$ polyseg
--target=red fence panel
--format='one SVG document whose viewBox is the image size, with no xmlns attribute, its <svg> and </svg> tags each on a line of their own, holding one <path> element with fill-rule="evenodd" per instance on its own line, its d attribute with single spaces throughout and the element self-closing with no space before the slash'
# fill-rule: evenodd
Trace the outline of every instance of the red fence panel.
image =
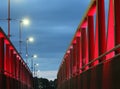
<svg viewBox="0 0 120 89">
<path fill-rule="evenodd" d="M 91 0 L 90 4 L 80 24 L 77 29 L 75 34 L 63 58 L 61 65 L 58 72 L 58 89 L 84 89 L 118 89 L 120 88 L 119 84 L 120 80 L 119 73 L 120 75 L 120 61 L 119 63 L 120 55 L 120 10 L 119 8 L 120 4 L 120 0 L 109 0 L 109 2 L 107 6 L 109 6 L 108 11 L 106 9 L 106 13 L 105 12 L 105 0 Z M 70 76 L 65 82 L 65 76 L 64 78 L 61 74 L 62 70 L 66 71 L 66 75 L 68 72 L 69 69 L 70 71 Z M 67 70 L 64 70 L 65 68 L 65 66 L 63 65 L 65 61 L 65 57 L 69 54 L 69 58 L 67 58 L 67 62 L 69 59 L 70 67 L 67 67 Z M 106 22 L 105 13 L 106 15 L 107 12 L 108 14 L 108 19 L 106 24 Z M 66 84 L 68 85 L 64 85 L 64 83 Z M 61 77 L 62 76 L 62 79 L 60 79 Z M 64 87 L 67 86 L 66 88 Z M 107 30 L 106 28 L 107 26 Z"/>
<path fill-rule="evenodd" d="M 33 79 L 32 74 L 25 62 L 24 62 L 22 58 L 17 51 L 13 45 L 5 34 L 0 27 L 0 89 L 33 89 L 33 85 L 32 83 Z"/>
</svg>

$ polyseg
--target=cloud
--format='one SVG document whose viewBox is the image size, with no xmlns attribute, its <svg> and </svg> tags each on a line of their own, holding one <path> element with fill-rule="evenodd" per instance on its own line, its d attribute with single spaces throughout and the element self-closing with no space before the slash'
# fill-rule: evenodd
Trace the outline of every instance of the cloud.
<svg viewBox="0 0 120 89">
<path fill-rule="evenodd" d="M 33 43 L 29 43 L 28 46 L 28 51 L 30 56 L 34 54 L 36 54 L 38 55 L 38 59 L 33 61 L 36 63 L 38 63 L 40 64 L 37 69 L 41 71 L 38 71 L 38 76 L 41 77 L 46 77 L 50 79 L 56 78 L 56 75 L 57 71 L 49 71 L 52 70 L 57 70 L 66 50 L 67 49 L 72 38 L 81 19 L 87 7 L 90 0 L 85 0 L 84 2 L 81 0 L 11 0 L 11 18 L 14 19 L 20 19 L 24 17 L 25 16 L 29 17 L 31 22 L 30 26 L 25 27 L 25 25 L 22 29 L 22 56 L 25 60 L 26 59 L 25 54 L 26 54 L 25 50 L 26 48 L 25 44 L 26 45 L 25 39 L 30 36 L 32 35 L 35 39 L 35 42 Z M 13 36 L 11 39 L 16 48 L 19 49 L 18 39 L 19 35 L 19 23 L 15 21 L 11 21 L 11 33 Z M 7 1 L 5 0 L 1 0 L 0 9 L 1 15 L 0 13 L 0 18 L 7 18 Z M 0 21 L 0 25 L 4 30 L 7 34 L 7 21 Z"/>
<path fill-rule="evenodd" d="M 56 77 L 57 75 L 57 71 L 56 70 L 44 71 L 39 71 L 41 70 L 37 71 L 37 77 L 39 78 L 43 77 L 41 78 L 47 78 L 49 80 L 54 80 L 54 79 L 58 77 Z"/>
</svg>

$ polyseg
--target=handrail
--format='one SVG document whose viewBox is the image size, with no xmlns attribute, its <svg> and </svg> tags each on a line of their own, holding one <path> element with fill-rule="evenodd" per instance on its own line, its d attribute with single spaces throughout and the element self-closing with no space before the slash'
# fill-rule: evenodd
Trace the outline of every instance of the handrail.
<svg viewBox="0 0 120 89">
<path fill-rule="evenodd" d="M 64 60 L 64 58 L 67 52 L 70 48 L 70 46 L 74 40 L 74 38 L 77 36 L 75 36 L 80 29 L 80 28 L 85 20 L 88 13 L 89 13 L 90 9 L 90 7 L 91 9 L 93 5 L 94 7 L 95 0 L 91 0 L 89 5 L 88 8 L 84 14 L 80 23 L 79 26 L 78 26 L 76 31 L 73 37 L 71 42 L 70 42 L 68 47 L 67 50 L 66 50 L 62 60 L 61 63 L 62 64 Z M 59 71 L 60 70 L 61 64 L 59 67 Z"/>
<path fill-rule="evenodd" d="M 1 27 L 0 26 L 0 31 L 1 33 L 5 38 L 11 45 L 17 54 L 18 55 L 20 55 L 18 56 L 22 59 L 21 60 L 28 71 L 32 74 L 32 73 L 27 65 L 21 56 L 18 52 L 17 50 L 11 42 L 3 31 Z"/>
<path fill-rule="evenodd" d="M 96 61 L 101 59 L 101 58 L 114 51 L 119 48 L 120 48 L 120 44 L 118 45 L 112 49 L 107 52 L 106 52 L 98 57 L 99 58 L 96 58 L 91 61 L 87 64 L 85 65 L 81 68 L 80 69 L 80 70 L 84 70 L 83 69 L 91 64 Z M 103 61 L 102 60 L 102 62 L 103 62 Z"/>
<path fill-rule="evenodd" d="M 32 73 L 27 65 L 23 59 L 14 46 L 10 40 L 6 35 L 2 29 L 0 26 L 0 38 L 2 38 L 2 42 L 0 42 L 4 44 L 6 48 L 2 47 L 4 48 L 0 51 L 4 54 L 4 58 L 0 60 L 4 60 L 2 61 L 3 65 L 4 66 L 4 64 L 6 64 L 5 66 L 6 67 L 1 67 L 0 70 L 0 74 L 5 76 L 7 77 L 11 77 L 9 78 L 14 79 L 18 81 L 23 85 L 23 84 L 27 86 L 29 86 L 31 83 L 31 88 L 32 86 L 32 77 L 33 79 Z M 13 61 L 10 57 L 11 60 L 7 61 L 9 60 L 6 60 L 7 56 L 6 58 L 7 54 L 7 51 L 10 51 L 11 52 L 11 47 L 13 51 L 9 55 L 13 55 L 12 56 L 14 60 Z M 7 66 L 7 62 L 8 62 L 11 61 L 13 62 L 10 62 L 11 64 Z M 8 49 L 7 46 L 7 45 L 10 45 Z M 11 66 L 11 67 L 9 70 L 8 66 L 9 67 Z M 4 53 L 2 52 L 5 51 Z M 1 59 L 3 56 L 2 54 L 2 56 Z M 15 69 L 10 69 L 13 68 Z M 19 60 L 18 58 L 19 56 Z"/>
</svg>

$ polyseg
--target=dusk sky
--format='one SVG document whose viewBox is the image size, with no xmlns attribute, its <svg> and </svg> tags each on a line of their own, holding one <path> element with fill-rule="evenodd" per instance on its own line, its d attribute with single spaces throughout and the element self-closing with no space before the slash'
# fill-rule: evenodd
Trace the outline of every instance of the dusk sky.
<svg viewBox="0 0 120 89">
<path fill-rule="evenodd" d="M 29 65 L 30 67 L 31 58 L 33 54 L 37 54 L 38 56 L 38 58 L 34 59 L 34 63 L 39 63 L 39 66 L 36 67 L 37 71 L 38 69 L 37 75 L 40 77 L 49 78 L 47 79 L 52 79 L 56 78 L 56 75 L 60 65 L 62 59 L 69 45 L 82 18 L 90 2 L 90 0 L 11 0 L 11 19 L 17 19 L 22 20 L 23 18 L 27 18 L 31 21 L 30 22 L 29 26 L 23 26 L 22 29 L 22 56 L 24 60 L 26 59 L 25 54 L 25 47 L 26 39 L 31 36 L 33 36 L 35 40 L 34 41 L 33 43 L 29 43 L 28 46 L 29 61 Z M 15 20 L 11 21 L 11 40 L 18 51 L 19 51 L 19 35 L 18 37 L 19 31 L 19 21 L 13 21 Z M 7 19 L 7 0 L 0 0 L 0 19 Z M 0 25 L 7 35 L 7 21 L 3 20 L 0 20 Z"/>
</svg>

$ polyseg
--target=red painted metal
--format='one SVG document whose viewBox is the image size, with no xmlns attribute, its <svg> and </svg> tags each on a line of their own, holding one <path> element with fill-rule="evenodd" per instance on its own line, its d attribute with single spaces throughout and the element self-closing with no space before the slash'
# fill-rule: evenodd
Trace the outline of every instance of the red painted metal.
<svg viewBox="0 0 120 89">
<path fill-rule="evenodd" d="M 4 38 L 2 37 L 0 37 L 0 72 L 3 73 L 4 73 Z"/>
<path fill-rule="evenodd" d="M 98 48 L 99 44 L 98 43 L 98 16 L 96 12 L 96 21 L 95 34 L 95 58 L 98 58 L 99 53 Z M 98 60 L 94 62 L 95 65 L 99 64 L 98 63 Z"/>
<path fill-rule="evenodd" d="M 80 63 L 79 67 L 79 73 L 82 73 L 82 70 L 80 70 L 81 69 L 83 64 L 81 63 L 83 63 L 82 56 L 83 52 L 82 54 L 82 37 L 80 35 L 80 56 L 81 54 L 80 59 Z"/>
<path fill-rule="evenodd" d="M 95 49 L 94 46 L 95 48 L 95 43 L 94 30 L 94 21 L 93 16 L 88 16 L 88 50 L 89 62 L 95 58 Z M 95 64 L 91 64 L 90 66 L 94 65 Z"/>
<path fill-rule="evenodd" d="M 70 75 L 72 78 L 73 74 L 73 47 L 71 45 L 70 52 Z"/>
<path fill-rule="evenodd" d="M 8 44 L 6 44 L 5 46 L 6 48 L 6 52 L 5 50 L 6 54 L 5 52 L 6 56 L 5 54 L 4 66 L 5 74 L 8 76 L 10 76 L 10 74 L 6 72 L 9 72 L 9 66 L 10 54 L 10 50 L 9 49 L 10 45 Z"/>
<path fill-rule="evenodd" d="M 97 0 L 96 3 L 97 1 L 97 6 L 98 20 L 98 40 L 99 44 L 98 42 L 99 46 L 99 55 L 100 55 L 106 52 L 106 37 L 105 24 L 105 11 L 104 4 L 104 0 Z M 105 60 L 105 56 L 103 59 L 102 57 L 100 61 Z"/>
<path fill-rule="evenodd" d="M 120 0 L 114 0 L 114 12 L 115 16 L 114 17 L 115 21 L 114 19 L 115 23 L 114 21 L 115 25 L 114 23 L 115 27 L 114 25 L 115 29 L 115 46 L 119 45 L 120 43 L 120 9 L 119 8 L 120 4 Z M 120 48 L 116 50 L 115 53 L 116 54 L 120 53 Z"/>
<path fill-rule="evenodd" d="M 4 89 L 4 80 L 3 76 L 4 72 L 4 39 L 5 38 L 1 37 L 1 33 L 0 35 L 0 74 L 1 72 L 0 76 L 1 74 L 0 79 L 0 85 L 1 89 Z"/>
<path fill-rule="evenodd" d="M 11 75 L 9 76 L 13 78 L 13 73 L 12 75 L 13 71 L 13 49 L 10 49 L 10 65 L 11 63 L 10 68 L 10 73 Z"/>
<path fill-rule="evenodd" d="M 109 0 L 108 22 L 105 25 L 105 15 L 104 0 L 91 0 L 91 2 L 87 10 L 87 11 L 78 27 L 76 32 L 69 46 L 63 59 L 57 76 L 58 78 L 58 89 L 113 89 L 117 88 L 118 89 L 120 88 L 119 84 L 120 80 L 120 77 L 117 75 L 120 75 L 120 70 L 119 66 L 120 60 L 119 61 L 120 55 L 120 10 L 119 8 L 120 4 L 120 0 Z M 66 81 L 64 76 L 63 69 L 65 73 L 66 72 L 67 77 L 69 72 L 69 79 L 68 77 Z M 106 26 L 108 26 L 108 28 L 106 31 Z M 66 66 L 63 64 L 66 63 Z"/>
<path fill-rule="evenodd" d="M 79 70 L 80 68 L 80 59 L 81 61 L 80 55 L 81 57 L 80 52 L 80 36 L 78 36 L 76 37 L 77 45 L 76 43 L 77 49 L 77 55 L 76 53 L 77 57 L 77 74 L 81 73 L 80 72 Z M 80 32 L 79 33 L 80 35 Z"/>
<path fill-rule="evenodd" d="M 108 30 L 107 43 L 107 51 L 112 50 L 110 49 L 114 48 L 115 44 L 114 39 L 115 39 L 114 32 L 114 15 L 113 4 L 113 0 L 109 0 L 109 11 L 108 16 L 109 14 L 108 19 Z M 111 53 L 106 56 L 107 58 L 106 59 L 112 58 L 115 54 L 113 51 L 112 53 Z"/>
<path fill-rule="evenodd" d="M 33 79 L 32 74 L 29 69 L 26 65 L 22 58 L 17 51 L 8 38 L 2 30 L 0 27 L 0 89 L 33 89 L 32 79 L 32 77 Z"/>
<path fill-rule="evenodd" d="M 82 66 L 83 66 L 88 63 L 88 57 L 87 53 L 88 55 L 87 50 L 87 35 L 86 28 L 81 28 L 81 41 L 82 45 L 81 43 L 82 53 Z M 85 71 L 87 68 L 86 66 Z"/>
<path fill-rule="evenodd" d="M 76 38 L 73 43 L 73 76 L 77 75 L 76 74 L 77 61 L 77 53 L 76 42 Z"/>
</svg>

